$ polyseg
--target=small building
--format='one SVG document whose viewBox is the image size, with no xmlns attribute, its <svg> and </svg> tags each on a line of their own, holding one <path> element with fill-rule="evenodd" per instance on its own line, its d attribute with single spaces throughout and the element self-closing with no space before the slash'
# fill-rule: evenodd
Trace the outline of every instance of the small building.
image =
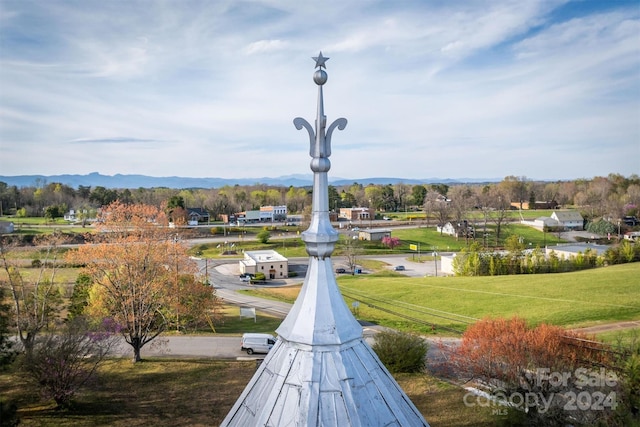
<svg viewBox="0 0 640 427">
<path fill-rule="evenodd" d="M 567 229 L 574 230 L 583 230 L 584 226 L 584 220 L 580 213 L 576 211 L 556 211 L 552 213 L 551 218 L 557 221 L 562 226 Z"/>
<path fill-rule="evenodd" d="M 85 221 L 91 221 L 95 220 L 92 218 L 88 218 L 89 211 L 86 209 L 79 210 L 71 209 L 63 215 L 64 220 L 68 221 L 73 222 L 77 221 L 81 219 Z"/>
<path fill-rule="evenodd" d="M 14 222 L 0 221 L 0 234 L 9 234 L 13 233 L 15 229 L 14 226 Z"/>
<path fill-rule="evenodd" d="M 63 214 L 65 215 L 63 216 L 64 220 L 73 222 L 77 220 L 76 215 L 76 213 L 74 209 L 70 209 L 67 213 Z"/>
<path fill-rule="evenodd" d="M 554 246 L 549 246 L 545 248 L 545 253 L 548 257 L 552 251 L 561 257 L 563 256 L 568 259 L 575 257 L 580 253 L 584 254 L 588 251 L 594 251 L 597 256 L 603 256 L 609 247 L 610 246 L 587 243 L 569 243 L 567 244 L 561 244 Z"/>
<path fill-rule="evenodd" d="M 446 275 L 455 275 L 453 264 L 453 261 L 457 255 L 454 253 L 450 254 L 440 254 L 440 266 L 441 274 Z"/>
<path fill-rule="evenodd" d="M 369 229 L 359 230 L 358 235 L 358 240 L 377 241 L 381 241 L 385 237 L 391 237 L 391 229 Z"/>
<path fill-rule="evenodd" d="M 303 222 L 303 216 L 301 215 L 287 215 L 286 220 L 286 225 L 293 226 L 301 226 Z"/>
<path fill-rule="evenodd" d="M 562 226 L 557 220 L 550 217 L 546 217 L 542 216 L 537 218 L 533 220 L 520 220 L 521 224 L 540 230 L 541 231 L 552 230 Z"/>
<path fill-rule="evenodd" d="M 288 259 L 273 250 L 260 250 L 256 251 L 246 251 L 244 254 L 244 259 L 239 261 L 240 274 L 249 274 L 254 275 L 258 273 L 263 273 L 268 280 L 288 278 Z"/>
<path fill-rule="evenodd" d="M 640 242 L 640 232 L 636 231 L 632 231 L 634 232 L 628 232 L 623 235 L 624 239 L 635 242 Z"/>
<path fill-rule="evenodd" d="M 374 215 L 374 211 L 372 209 L 365 207 L 353 207 L 351 208 L 340 208 L 340 212 L 339 216 L 346 219 L 351 221 L 360 220 L 366 220 L 373 219 Z"/>
<path fill-rule="evenodd" d="M 474 227 L 469 224 L 467 220 L 463 220 L 462 222 L 457 223 L 447 222 L 446 224 L 437 226 L 435 229 L 443 234 L 445 234 L 457 237 L 468 237 L 472 238 L 475 233 Z"/>
<path fill-rule="evenodd" d="M 249 211 L 242 212 L 236 213 L 236 214 L 238 225 L 245 223 L 255 223 L 260 222 L 261 218 L 261 214 L 259 210 L 251 210 Z"/>
<path fill-rule="evenodd" d="M 210 223 L 210 215 L 208 211 L 202 208 L 187 208 L 187 212 L 188 220 L 190 225 L 197 224 L 203 222 Z"/>
<path fill-rule="evenodd" d="M 219 213 L 218 218 L 224 223 L 230 224 L 228 223 L 234 224 L 236 223 L 238 219 L 237 214 L 233 213 L 235 214 L 220 214 Z"/>
</svg>

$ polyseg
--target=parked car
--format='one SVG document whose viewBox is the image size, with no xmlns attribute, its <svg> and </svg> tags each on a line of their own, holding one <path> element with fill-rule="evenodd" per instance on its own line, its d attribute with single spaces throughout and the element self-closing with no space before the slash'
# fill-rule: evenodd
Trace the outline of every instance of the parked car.
<svg viewBox="0 0 640 427">
<path fill-rule="evenodd" d="M 398 265 L 400 266 L 395 266 L 394 269 L 396 271 L 405 271 L 405 267 L 402 265 Z"/>
<path fill-rule="evenodd" d="M 274 336 L 269 334 L 259 333 L 246 333 L 242 335 L 241 350 L 246 352 L 250 355 L 256 353 L 268 353 L 275 344 L 276 340 Z"/>
<path fill-rule="evenodd" d="M 243 282 L 249 282 L 251 278 L 251 277 L 247 275 L 244 275 L 240 276 L 240 281 Z"/>
<path fill-rule="evenodd" d="M 346 273 L 346 269 L 342 268 L 337 268 L 336 267 L 335 272 L 339 274 L 343 274 Z"/>
</svg>

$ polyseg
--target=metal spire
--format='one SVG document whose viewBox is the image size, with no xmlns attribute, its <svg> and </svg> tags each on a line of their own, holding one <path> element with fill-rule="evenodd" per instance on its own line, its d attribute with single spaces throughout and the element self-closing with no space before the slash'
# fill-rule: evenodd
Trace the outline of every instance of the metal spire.
<svg viewBox="0 0 640 427">
<path fill-rule="evenodd" d="M 428 426 L 425 420 L 364 340 L 361 327 L 348 308 L 341 295 L 336 282 L 331 257 L 339 237 L 330 222 L 329 213 L 327 173 L 330 169 L 331 137 L 336 127 L 341 130 L 345 129 L 348 120 L 339 117 L 327 129 L 323 102 L 323 85 L 327 82 L 326 58 L 321 53 L 312 59 L 317 63 L 313 78 L 318 87 L 317 113 L 314 128 L 305 120 L 298 117 L 293 122 L 298 131 L 305 127 L 309 135 L 311 166 L 314 175 L 311 224 L 302 236 L 309 258 L 309 265 L 302 289 L 290 312 L 277 330 L 279 338 L 223 422 L 222 426 L 270 426 L 289 425 L 313 427 L 322 426 Z"/>
</svg>

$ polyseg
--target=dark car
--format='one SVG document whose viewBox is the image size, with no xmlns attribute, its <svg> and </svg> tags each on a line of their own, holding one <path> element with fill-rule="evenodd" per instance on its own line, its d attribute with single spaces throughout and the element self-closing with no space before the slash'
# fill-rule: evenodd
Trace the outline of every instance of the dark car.
<svg viewBox="0 0 640 427">
<path fill-rule="evenodd" d="M 347 272 L 346 271 L 344 268 L 337 268 L 336 267 L 335 272 L 339 274 L 343 274 Z"/>
<path fill-rule="evenodd" d="M 404 271 L 405 269 L 405 267 L 401 265 L 394 267 L 394 270 L 397 271 Z"/>
</svg>

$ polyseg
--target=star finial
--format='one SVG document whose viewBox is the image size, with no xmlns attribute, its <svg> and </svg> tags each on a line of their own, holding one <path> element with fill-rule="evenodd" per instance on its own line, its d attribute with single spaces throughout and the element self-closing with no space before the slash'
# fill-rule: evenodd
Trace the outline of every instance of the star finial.
<svg viewBox="0 0 640 427">
<path fill-rule="evenodd" d="M 331 58 L 326 57 L 323 57 L 321 50 L 318 57 L 312 57 L 312 59 L 316 61 L 316 68 L 320 67 L 322 69 L 323 67 L 326 68 L 325 62 Z"/>
</svg>

